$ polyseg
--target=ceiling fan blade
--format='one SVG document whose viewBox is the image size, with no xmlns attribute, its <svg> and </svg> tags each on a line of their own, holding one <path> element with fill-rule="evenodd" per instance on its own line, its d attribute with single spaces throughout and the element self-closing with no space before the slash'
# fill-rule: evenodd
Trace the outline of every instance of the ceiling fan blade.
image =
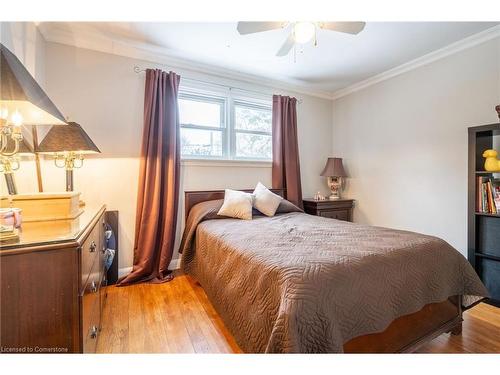
<svg viewBox="0 0 500 375">
<path fill-rule="evenodd" d="M 366 24 L 365 22 L 320 22 L 319 25 L 320 28 L 323 29 L 346 33 L 353 34 L 357 34 L 363 30 Z"/>
<path fill-rule="evenodd" d="M 242 35 L 278 29 L 285 27 L 287 23 L 285 22 L 238 22 L 237 27 L 237 31 Z"/>
<path fill-rule="evenodd" d="M 280 57 L 285 56 L 288 54 L 295 44 L 295 40 L 292 32 L 290 34 L 281 47 L 278 51 L 276 55 Z"/>
</svg>

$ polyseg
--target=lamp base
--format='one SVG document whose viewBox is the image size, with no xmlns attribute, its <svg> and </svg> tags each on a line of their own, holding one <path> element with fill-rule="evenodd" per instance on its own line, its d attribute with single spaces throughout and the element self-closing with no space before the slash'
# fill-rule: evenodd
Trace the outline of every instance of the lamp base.
<svg viewBox="0 0 500 375">
<path fill-rule="evenodd" d="M 11 172 L 7 173 L 4 173 L 4 175 L 9 195 L 16 195 L 18 194 L 16 185 L 13 173 L 9 173 Z"/>
<path fill-rule="evenodd" d="M 328 185 L 330 189 L 332 194 L 329 196 L 329 200 L 336 200 L 341 199 L 341 195 L 340 194 L 342 187 L 343 181 L 342 177 L 328 177 Z"/>
<path fill-rule="evenodd" d="M 66 169 L 66 191 L 68 192 L 72 192 L 74 188 L 73 181 L 73 169 Z"/>
</svg>

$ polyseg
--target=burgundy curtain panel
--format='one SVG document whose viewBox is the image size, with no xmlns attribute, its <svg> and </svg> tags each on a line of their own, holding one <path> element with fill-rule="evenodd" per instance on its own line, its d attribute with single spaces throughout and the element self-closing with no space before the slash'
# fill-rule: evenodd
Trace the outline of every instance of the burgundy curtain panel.
<svg viewBox="0 0 500 375">
<path fill-rule="evenodd" d="M 273 95 L 272 124 L 272 146 L 273 152 L 272 175 L 272 182 L 273 188 L 285 188 L 287 199 L 299 207 L 303 208 L 300 172 L 297 130 L 296 98 L 278 95 Z"/>
<path fill-rule="evenodd" d="M 180 156 L 180 143 L 178 107 L 177 99 L 180 76 L 172 72 L 168 73 L 160 70 L 147 69 L 146 74 L 144 110 L 144 125 L 142 142 L 136 216 L 134 254 L 134 263 L 132 272 L 118 282 L 120 286 L 141 282 L 164 282 L 173 278 L 168 268 L 173 253 L 176 230 L 179 190 Z"/>
</svg>

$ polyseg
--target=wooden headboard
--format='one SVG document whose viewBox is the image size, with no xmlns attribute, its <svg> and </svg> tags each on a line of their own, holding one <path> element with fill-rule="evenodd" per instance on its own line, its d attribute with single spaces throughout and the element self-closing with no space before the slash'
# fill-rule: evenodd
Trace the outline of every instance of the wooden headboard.
<svg viewBox="0 0 500 375">
<path fill-rule="evenodd" d="M 185 220 L 187 220 L 190 211 L 192 207 L 198 203 L 211 200 L 223 199 L 225 191 L 223 190 L 212 190 L 210 191 L 185 191 L 184 203 L 185 205 Z M 269 189 L 274 193 L 283 197 L 286 198 L 286 189 Z M 252 193 L 254 189 L 243 189 L 242 191 Z"/>
</svg>

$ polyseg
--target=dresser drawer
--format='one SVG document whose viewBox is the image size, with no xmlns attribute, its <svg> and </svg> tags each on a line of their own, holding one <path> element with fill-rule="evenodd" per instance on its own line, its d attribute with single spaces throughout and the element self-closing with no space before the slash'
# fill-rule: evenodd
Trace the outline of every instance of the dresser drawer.
<svg viewBox="0 0 500 375">
<path fill-rule="evenodd" d="M 330 211 L 320 211 L 319 216 L 345 221 L 349 221 L 349 210 L 334 210 Z"/>
<path fill-rule="evenodd" d="M 97 342 L 100 331 L 99 320 L 100 320 L 100 316 L 99 297 L 94 301 L 94 305 L 92 307 L 91 315 L 87 325 L 82 328 L 83 342 L 83 353 L 96 353 Z"/>
<path fill-rule="evenodd" d="M 83 351 L 84 353 L 95 352 L 95 347 L 100 326 L 100 271 L 98 261 L 96 261 L 93 266 L 86 284 L 83 290 L 83 295 L 81 296 L 82 318 L 82 323 Z"/>
<path fill-rule="evenodd" d="M 92 267 L 98 257 L 98 254 L 100 254 L 100 243 L 102 242 L 100 238 L 102 233 L 100 223 L 100 219 L 94 227 L 89 235 L 83 243 L 81 247 L 81 282 L 82 290 L 87 282 L 88 278 Z"/>
</svg>

